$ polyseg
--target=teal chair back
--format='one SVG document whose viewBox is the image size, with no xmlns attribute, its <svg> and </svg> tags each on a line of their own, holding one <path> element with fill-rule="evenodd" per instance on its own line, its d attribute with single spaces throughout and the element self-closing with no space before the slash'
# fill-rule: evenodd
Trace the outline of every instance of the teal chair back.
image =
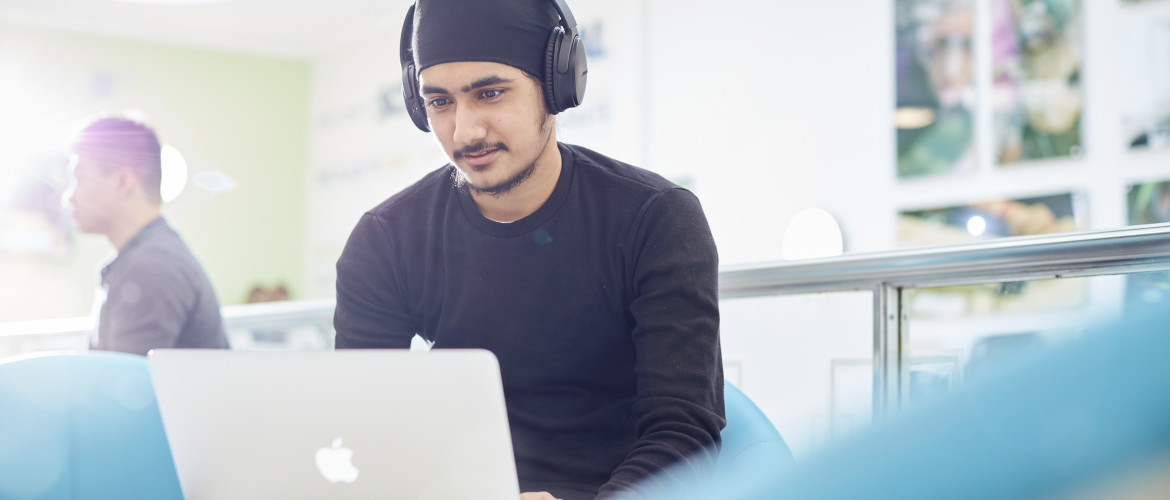
<svg viewBox="0 0 1170 500">
<path fill-rule="evenodd" d="M 725 381 L 724 388 L 725 412 L 727 423 L 721 434 L 722 445 L 717 461 L 717 469 L 721 475 L 732 474 L 745 470 L 778 472 L 786 469 L 794 463 L 794 459 L 789 448 L 783 438 L 763 412 L 744 394 L 730 383 Z"/>
<path fill-rule="evenodd" d="M 101 499 L 139 500 L 162 500 L 183 499 L 152 387 L 145 357 L 129 354 L 93 351 L 89 352 L 40 354 L 16 357 L 0 362 L 0 499 L 96 500 Z"/>
</svg>

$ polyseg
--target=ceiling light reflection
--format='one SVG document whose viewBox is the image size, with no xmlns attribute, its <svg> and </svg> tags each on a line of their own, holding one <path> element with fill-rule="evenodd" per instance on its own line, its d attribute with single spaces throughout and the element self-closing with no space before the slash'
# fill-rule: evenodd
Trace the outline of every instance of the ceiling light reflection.
<svg viewBox="0 0 1170 500">
<path fill-rule="evenodd" d="M 193 182 L 198 186 L 213 193 L 225 192 L 235 188 L 236 184 L 234 180 L 228 176 L 220 172 L 214 171 L 197 172 L 192 178 Z"/>
<path fill-rule="evenodd" d="M 987 227 L 987 222 L 982 216 L 973 216 L 967 220 L 967 231 L 973 236 L 979 236 L 983 235 Z"/>
</svg>

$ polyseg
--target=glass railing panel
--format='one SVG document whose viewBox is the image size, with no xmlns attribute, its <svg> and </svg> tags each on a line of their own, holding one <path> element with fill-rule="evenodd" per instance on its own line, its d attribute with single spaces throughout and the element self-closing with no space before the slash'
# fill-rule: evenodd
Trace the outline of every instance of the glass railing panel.
<svg viewBox="0 0 1170 500">
<path fill-rule="evenodd" d="M 907 318 L 901 374 L 902 408 L 919 404 L 966 382 L 970 382 L 1023 358 L 1076 338 L 1095 325 L 1116 321 L 1125 316 L 1170 306 L 1170 274 L 1163 272 L 1007 282 L 975 285 L 913 289 L 905 292 Z"/>
<path fill-rule="evenodd" d="M 834 440 L 869 426 L 872 417 L 873 399 L 873 296 L 871 292 L 844 292 L 840 293 L 773 296 L 721 300 L 721 338 L 726 380 L 737 386 L 760 407 L 778 429 L 798 460 Z"/>
<path fill-rule="evenodd" d="M 1170 272 L 1158 272 L 1138 273 L 1127 275 L 1125 279 L 1125 309 L 1127 314 L 1145 314 L 1157 310 L 1164 311 L 1170 308 Z"/>
<path fill-rule="evenodd" d="M 232 348 L 238 350 L 329 350 L 333 348 L 334 334 L 332 323 L 334 303 L 331 298 L 299 301 L 283 301 L 227 306 L 222 308 L 225 330 Z"/>
</svg>

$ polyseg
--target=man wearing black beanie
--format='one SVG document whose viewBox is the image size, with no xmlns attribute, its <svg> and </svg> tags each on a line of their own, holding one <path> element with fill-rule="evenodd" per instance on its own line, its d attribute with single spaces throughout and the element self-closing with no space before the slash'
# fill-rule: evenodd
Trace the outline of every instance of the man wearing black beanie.
<svg viewBox="0 0 1170 500">
<path fill-rule="evenodd" d="M 556 43 L 560 30 L 576 35 L 570 12 L 550 0 L 418 0 L 403 30 L 404 94 L 416 126 L 432 131 L 451 162 L 367 212 L 354 229 L 337 266 L 336 347 L 341 348 L 407 348 L 416 333 L 437 348 L 484 348 L 499 358 L 522 499 L 602 500 L 637 492 L 639 483 L 653 476 L 686 482 L 707 473 L 713 466 L 724 421 L 721 358 L 718 333 L 717 258 L 714 242 L 697 197 L 657 175 L 556 139 L 556 113 L 579 103 L 584 89 L 584 47 Z"/>
</svg>

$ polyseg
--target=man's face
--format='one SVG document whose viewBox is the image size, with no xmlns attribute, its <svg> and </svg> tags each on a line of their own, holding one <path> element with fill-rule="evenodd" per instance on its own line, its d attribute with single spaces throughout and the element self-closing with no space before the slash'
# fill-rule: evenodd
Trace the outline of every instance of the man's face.
<svg viewBox="0 0 1170 500">
<path fill-rule="evenodd" d="M 116 216 L 115 210 L 117 199 L 116 181 L 113 175 L 83 155 L 74 155 L 71 164 L 71 184 L 65 195 L 66 205 L 70 208 L 78 229 L 88 233 L 105 233 L 109 226 L 109 221 Z"/>
<path fill-rule="evenodd" d="M 537 160 L 557 145 L 550 140 L 554 124 L 544 105 L 541 86 L 518 68 L 494 62 L 453 62 L 436 65 L 423 70 L 420 75 L 420 87 L 430 125 L 445 152 L 461 173 L 473 192 L 499 197 L 529 178 L 537 167 Z"/>
</svg>

